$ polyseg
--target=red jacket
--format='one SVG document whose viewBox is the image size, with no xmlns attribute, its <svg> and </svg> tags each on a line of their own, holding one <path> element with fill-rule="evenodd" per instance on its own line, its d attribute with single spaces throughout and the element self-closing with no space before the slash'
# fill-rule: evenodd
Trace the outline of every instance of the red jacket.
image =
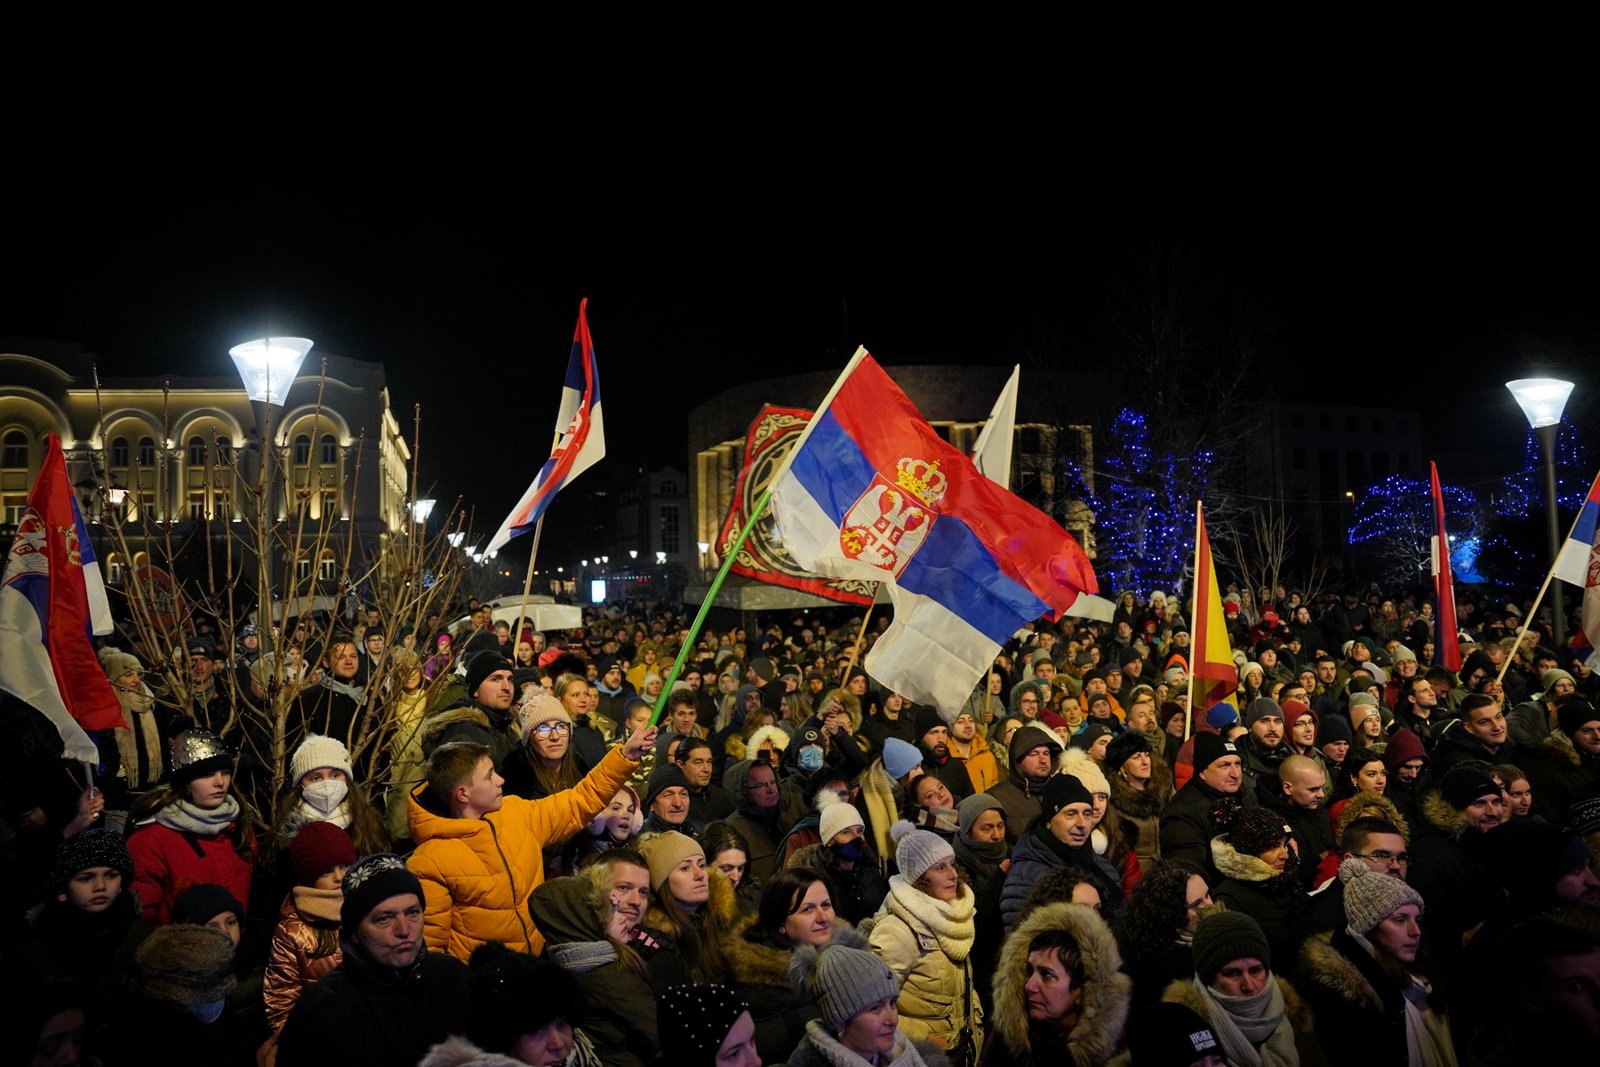
<svg viewBox="0 0 1600 1067">
<path fill-rule="evenodd" d="M 207 836 L 181 832 L 159 823 L 148 823 L 136 828 L 127 839 L 127 846 L 134 868 L 133 887 L 138 893 L 144 919 L 165 925 L 171 922 L 174 901 L 184 892 L 195 885 L 211 883 L 226 888 L 246 909 L 249 903 L 253 864 L 235 849 L 240 828 L 235 823 L 223 834 Z"/>
</svg>

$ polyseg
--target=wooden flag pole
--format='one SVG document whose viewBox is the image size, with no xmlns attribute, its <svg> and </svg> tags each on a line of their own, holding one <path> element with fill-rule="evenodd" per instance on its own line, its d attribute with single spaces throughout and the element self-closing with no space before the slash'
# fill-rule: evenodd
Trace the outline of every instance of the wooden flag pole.
<svg viewBox="0 0 1600 1067">
<path fill-rule="evenodd" d="M 520 639 L 530 597 L 532 580 L 534 576 L 537 553 L 542 532 L 544 515 L 542 513 L 536 523 L 530 553 L 516 624 L 516 631 L 513 635 L 512 642 L 513 654 Z"/>
<path fill-rule="evenodd" d="M 1195 560 L 1193 570 L 1191 605 L 1191 620 L 1199 620 L 1201 611 L 1206 607 L 1200 604 L 1200 541 L 1202 521 L 1202 503 L 1197 499 L 1196 509 Z M 1204 656 L 1204 648 L 1192 645 L 1191 650 L 1188 677 L 1188 709 L 1185 715 L 1184 730 L 1184 742 L 1190 740 L 1194 715 L 1195 651 Z M 1193 629 L 1199 629 L 1198 622 L 1192 623 Z"/>
<path fill-rule="evenodd" d="M 840 687 L 843 688 L 847 684 L 851 670 L 856 666 L 859 654 L 872 612 L 876 605 L 876 591 L 881 583 L 874 583 L 875 589 L 873 601 L 868 604 L 860 627 L 844 671 L 840 679 Z"/>
</svg>

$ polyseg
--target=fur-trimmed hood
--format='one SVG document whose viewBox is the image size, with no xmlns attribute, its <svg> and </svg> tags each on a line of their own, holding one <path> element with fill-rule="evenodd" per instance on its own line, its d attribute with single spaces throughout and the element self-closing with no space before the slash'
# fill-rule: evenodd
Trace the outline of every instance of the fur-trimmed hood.
<svg viewBox="0 0 1600 1067">
<path fill-rule="evenodd" d="M 1431 789 L 1422 799 L 1418 807 L 1423 818 L 1433 830 L 1459 841 L 1471 827 L 1473 823 L 1464 812 L 1456 810 L 1442 795 L 1438 789 Z"/>
<path fill-rule="evenodd" d="M 732 927 L 739 918 L 738 900 L 734 886 L 722 873 L 714 868 L 707 868 L 708 893 L 705 916 L 712 930 L 726 930 Z M 646 912 L 643 925 L 656 930 L 672 930 L 672 923 L 664 911 L 665 905 L 652 893 L 652 900 Z"/>
<path fill-rule="evenodd" d="M 470 722 L 492 732 L 495 728 L 489 719 L 487 713 L 471 701 L 463 704 L 456 704 L 429 716 L 422 723 L 420 729 L 422 741 L 425 750 L 429 750 L 437 745 L 440 735 L 450 726 L 460 722 Z"/>
<path fill-rule="evenodd" d="M 1378 1012 L 1385 1010 L 1382 998 L 1354 962 L 1332 945 L 1333 931 L 1324 931 L 1313 935 L 1302 944 L 1299 954 L 1300 972 L 1305 981 L 1315 983 L 1336 994 L 1344 1000 L 1363 1009 Z"/>
<path fill-rule="evenodd" d="M 1112 773 L 1107 776 L 1110 787 L 1110 804 L 1125 818 L 1140 819 L 1159 818 L 1162 810 L 1174 793 L 1174 779 L 1171 769 L 1155 750 L 1150 753 L 1151 773 L 1150 779 L 1144 790 L 1136 789 L 1119 773 Z"/>
<path fill-rule="evenodd" d="M 794 949 L 779 949 L 750 940 L 745 936 L 755 928 L 758 916 L 750 915 L 739 921 L 723 943 L 724 955 L 729 964 L 731 977 L 739 985 L 765 986 L 790 988 L 790 967 Z M 869 940 L 843 919 L 836 918 L 830 946 L 843 946 L 870 952 Z"/>
<path fill-rule="evenodd" d="M 453 1036 L 433 1046 L 419 1063 L 419 1067 L 520 1067 L 521 1061 L 503 1054 L 485 1051 L 463 1037 Z"/>
<path fill-rule="evenodd" d="M 1342 809 L 1333 825 L 1333 838 L 1335 842 L 1341 841 L 1347 828 L 1368 809 L 1376 807 L 1385 812 L 1384 819 L 1396 827 L 1408 842 L 1411 838 L 1411 829 L 1395 804 L 1385 795 L 1369 791 L 1362 791 L 1352 795 Z"/>
<path fill-rule="evenodd" d="M 1257 856 L 1240 852 L 1221 835 L 1211 840 L 1211 853 L 1214 866 L 1221 875 L 1241 882 L 1264 883 L 1283 874 Z"/>
<path fill-rule="evenodd" d="M 1014 1057 L 1028 1057 L 1031 1047 L 1030 1023 L 1026 1003 L 1028 945 L 1045 931 L 1061 930 L 1071 935 L 1079 945 L 1085 974 L 1084 990 L 1078 1022 L 1066 1039 L 1066 1051 L 1075 1067 L 1097 1067 L 1111 1059 L 1121 1045 L 1130 1007 L 1132 978 L 1120 972 L 1121 957 L 1110 929 L 1096 912 L 1083 905 L 1056 903 L 1039 907 L 1025 917 L 1005 940 L 993 980 L 994 1004 L 990 1019 L 995 1033 Z M 1056 1061 L 1056 1050 L 1032 1049 L 1034 1062 Z"/>
<path fill-rule="evenodd" d="M 1313 1015 L 1310 1006 L 1289 981 L 1273 972 L 1284 999 L 1285 1017 L 1296 1032 L 1303 1034 L 1313 1033 Z M 1184 978 L 1170 983 L 1161 997 L 1162 1002 L 1179 1003 L 1189 1008 L 1209 1023 L 1211 1017 L 1203 1000 L 1192 979 Z"/>
<path fill-rule="evenodd" d="M 774 750 L 781 754 L 788 746 L 791 739 L 789 734 L 776 724 L 770 724 L 759 728 L 751 734 L 746 743 L 746 753 L 751 754 L 758 753 L 762 744 L 770 741 Z"/>
</svg>

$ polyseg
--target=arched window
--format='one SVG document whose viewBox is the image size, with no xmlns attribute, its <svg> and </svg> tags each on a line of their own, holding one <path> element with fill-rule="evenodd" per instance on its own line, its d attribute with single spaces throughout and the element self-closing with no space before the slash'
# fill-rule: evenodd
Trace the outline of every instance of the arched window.
<svg viewBox="0 0 1600 1067">
<path fill-rule="evenodd" d="M 154 466 L 156 454 L 154 439 L 147 436 L 139 439 L 137 461 L 140 466 Z"/>
<path fill-rule="evenodd" d="M 192 466 L 200 466 L 206 463 L 206 445 L 203 437 L 195 436 L 189 440 L 187 447 L 187 463 Z"/>
<path fill-rule="evenodd" d="M 217 441 L 218 463 L 225 464 L 231 462 L 232 458 L 231 445 L 231 440 L 227 437 L 219 437 Z"/>
<path fill-rule="evenodd" d="M 334 551 L 326 548 L 320 551 L 318 570 L 318 579 L 325 581 L 333 581 L 336 576 L 336 560 Z"/>
<path fill-rule="evenodd" d="M 126 437 L 118 437 L 112 441 L 110 452 L 110 462 L 113 467 L 127 467 L 129 460 L 129 443 Z"/>
<path fill-rule="evenodd" d="M 320 462 L 324 464 L 333 464 L 338 462 L 338 453 L 337 444 L 333 436 L 324 434 L 321 438 L 320 445 L 321 458 Z"/>
<path fill-rule="evenodd" d="M 0 448 L 0 467 L 18 469 L 26 469 L 29 465 L 28 437 L 20 431 L 14 430 L 7 433 Z"/>
<path fill-rule="evenodd" d="M 311 448 L 311 439 L 308 435 L 302 434 L 295 437 L 293 447 L 293 462 L 303 464 L 308 462 Z"/>
</svg>

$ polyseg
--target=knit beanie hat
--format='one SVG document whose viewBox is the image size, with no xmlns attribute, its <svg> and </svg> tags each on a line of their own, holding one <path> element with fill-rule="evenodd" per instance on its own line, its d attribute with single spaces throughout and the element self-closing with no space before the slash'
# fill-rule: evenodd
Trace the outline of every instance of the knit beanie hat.
<svg viewBox="0 0 1600 1067">
<path fill-rule="evenodd" d="M 654 769 L 649 776 L 644 806 L 647 811 L 663 791 L 669 788 L 678 787 L 689 790 L 690 784 L 681 766 L 675 762 L 667 761 Z"/>
<path fill-rule="evenodd" d="M 1338 869 L 1338 875 L 1344 886 L 1345 913 L 1350 930 L 1364 936 L 1400 907 L 1412 903 L 1422 910 L 1423 900 L 1419 893 L 1402 880 L 1381 872 L 1373 872 L 1361 858 L 1351 856 L 1344 859 Z"/>
<path fill-rule="evenodd" d="M 304 739 L 291 756 L 289 771 L 290 782 L 298 784 L 308 772 L 322 768 L 340 769 L 349 779 L 353 777 L 352 759 L 344 744 L 332 737 L 310 734 Z"/>
<path fill-rule="evenodd" d="M 1225 702 L 1218 702 L 1210 707 L 1205 715 L 1207 724 L 1219 731 L 1225 727 L 1239 721 L 1238 711 L 1234 706 Z"/>
<path fill-rule="evenodd" d="M 393 853 L 378 853 L 360 859 L 346 871 L 342 882 L 341 929 L 347 936 L 353 933 L 369 913 L 380 904 L 391 897 L 407 893 L 414 894 L 420 904 L 426 902 L 419 878 L 407 868 L 403 859 Z"/>
<path fill-rule="evenodd" d="M 1600 797 L 1591 797 L 1574 802 L 1568 808 L 1566 821 L 1575 833 L 1585 836 L 1600 829 Z"/>
<path fill-rule="evenodd" d="M 853 826 L 865 827 L 864 820 L 858 810 L 851 804 L 842 800 L 830 789 L 824 789 L 819 801 L 819 834 L 821 843 L 825 845 L 832 841 L 835 835 Z"/>
<path fill-rule="evenodd" d="M 1395 774 L 1401 765 L 1419 758 L 1426 764 L 1428 757 L 1421 740 L 1416 733 L 1409 728 L 1402 727 L 1392 734 L 1381 757 L 1389 774 Z"/>
<path fill-rule="evenodd" d="M 1076 777 L 1070 774 L 1057 774 L 1046 784 L 1040 795 L 1041 813 L 1040 818 L 1046 823 L 1066 806 L 1080 803 L 1093 806 L 1093 797 L 1089 789 Z"/>
<path fill-rule="evenodd" d="M 1103 769 L 1085 754 L 1070 753 L 1062 765 L 1063 772 L 1078 779 L 1091 794 L 1109 794 L 1110 786 Z"/>
<path fill-rule="evenodd" d="M 1450 769 L 1440 781 L 1440 791 L 1445 800 L 1457 811 L 1462 811 L 1479 798 L 1488 795 L 1501 795 L 1501 789 L 1485 771 L 1471 765 L 1461 764 Z"/>
<path fill-rule="evenodd" d="M 347 831 L 332 822 L 315 821 L 303 825 L 290 843 L 288 851 L 295 872 L 297 885 L 309 886 L 325 873 L 336 867 L 348 867 L 354 864 L 357 858 L 353 844 Z"/>
<path fill-rule="evenodd" d="M 1575 684 L 1575 680 L 1569 672 L 1559 668 L 1551 668 L 1543 673 L 1540 677 L 1540 682 L 1543 690 L 1547 692 L 1559 681 L 1564 680 Z"/>
<path fill-rule="evenodd" d="M 1391 664 L 1396 665 L 1402 662 L 1418 662 L 1416 654 L 1411 650 L 1404 646 L 1397 646 L 1391 655 Z"/>
<path fill-rule="evenodd" d="M 474 949 L 469 961 L 468 993 L 473 1015 L 467 1031 L 471 1040 L 488 1053 L 507 1053 L 523 1035 L 538 1032 L 559 1018 L 575 1026 L 582 1021 L 586 998 L 574 975 L 549 959 L 512 951 L 499 942 L 489 942 Z"/>
<path fill-rule="evenodd" d="M 1241 683 L 1245 681 L 1248 675 L 1253 672 L 1264 676 L 1264 669 L 1257 663 L 1253 661 L 1247 660 L 1244 664 L 1240 665 L 1237 670 L 1238 678 Z"/>
<path fill-rule="evenodd" d="M 188 783 L 224 770 L 232 772 L 234 762 L 233 754 L 216 735 L 199 728 L 190 728 L 179 734 L 175 740 L 171 783 L 181 791 Z"/>
<path fill-rule="evenodd" d="M 958 833 L 961 837 L 966 835 L 978 817 L 987 811 L 994 810 L 1004 813 L 1004 805 L 987 793 L 975 793 L 960 801 L 957 806 L 957 819 Z"/>
<path fill-rule="evenodd" d="M 514 664 L 496 649 L 485 649 L 473 653 L 466 659 L 466 692 L 469 699 L 476 700 L 477 690 L 489 675 L 499 670 L 514 671 Z"/>
<path fill-rule="evenodd" d="M 763 683 L 770 682 L 777 677 L 777 668 L 770 658 L 762 656 L 754 658 L 750 661 L 749 667 Z"/>
<path fill-rule="evenodd" d="M 646 858 L 649 868 L 652 888 L 657 894 L 661 894 L 671 872 L 686 859 L 695 856 L 705 857 L 704 850 L 698 842 L 684 834 L 674 831 L 669 831 L 652 836 L 638 847 L 638 851 Z"/>
<path fill-rule="evenodd" d="M 922 755 L 916 746 L 897 738 L 891 737 L 884 740 L 882 758 L 885 769 L 893 780 L 898 780 L 904 777 L 922 762 Z"/>
<path fill-rule="evenodd" d="M 1091 715 L 1094 709 L 1097 704 L 1105 704 L 1109 715 L 1111 704 L 1111 698 L 1108 692 L 1098 692 L 1088 695 L 1086 701 L 1087 710 Z"/>
<path fill-rule="evenodd" d="M 685 984 L 670 987 L 660 997 L 658 1003 L 658 1035 L 662 1049 L 671 1050 L 673 1062 L 690 1067 L 713 1067 L 722 1044 L 741 1015 L 752 1010 L 742 996 L 726 986 L 714 984 Z"/>
<path fill-rule="evenodd" d="M 133 865 L 122 834 L 108 827 L 85 829 L 63 841 L 57 849 L 52 867 L 50 885 L 59 890 L 79 873 L 90 868 L 107 867 L 120 871 L 125 890 L 133 878 Z"/>
<path fill-rule="evenodd" d="M 190 1009 L 224 998 L 234 990 L 236 981 L 233 971 L 234 943 L 228 934 L 202 924 L 175 922 L 151 932 L 135 952 L 134 963 L 138 988 L 149 999 Z"/>
<path fill-rule="evenodd" d="M 822 1024 L 831 1029 L 840 1028 L 874 1004 L 885 1000 L 896 1001 L 899 996 L 899 984 L 890 968 L 873 952 L 848 946 L 835 942 L 820 950 L 808 945 L 798 948 L 791 957 L 790 978 L 799 991 L 809 994 L 816 1003 Z"/>
<path fill-rule="evenodd" d="M 899 820 L 891 827 L 890 837 L 896 844 L 895 859 L 901 875 L 909 882 L 916 882 L 932 867 L 945 860 L 954 860 L 953 846 L 945 838 L 929 831 L 919 830 L 908 820 Z"/>
<path fill-rule="evenodd" d="M 112 649 L 101 651 L 100 659 L 108 679 L 114 682 L 129 671 L 143 672 L 143 665 L 137 657 L 130 653 Z"/>
<path fill-rule="evenodd" d="M 1265 697 L 1259 697 L 1249 702 L 1246 707 L 1243 722 L 1247 728 L 1253 726 L 1256 721 L 1264 717 L 1274 717 L 1282 720 L 1284 716 L 1283 709 L 1272 699 Z"/>
<path fill-rule="evenodd" d="M 245 913 L 244 905 L 227 889 L 217 884 L 203 883 L 191 887 L 179 895 L 173 903 L 172 918 L 174 922 L 204 925 L 214 918 L 225 913 L 232 912 L 237 919 L 243 920 Z"/>
<path fill-rule="evenodd" d="M 1316 742 L 1318 746 L 1339 742 L 1344 742 L 1348 743 L 1353 741 L 1353 734 L 1349 720 L 1343 716 L 1336 714 L 1329 714 L 1321 719 Z"/>
<path fill-rule="evenodd" d="M 1072 736 L 1069 743 L 1070 747 L 1087 752 L 1101 736 L 1113 736 L 1114 732 L 1107 724 L 1090 720 L 1078 733 Z"/>
<path fill-rule="evenodd" d="M 1204 1057 L 1223 1057 L 1223 1050 L 1208 1023 L 1189 1007 L 1175 1002 L 1158 1002 L 1141 1009 L 1138 1025 L 1128 1027 L 1127 1038 L 1131 1062 L 1136 1067 L 1188 1067 Z"/>
<path fill-rule="evenodd" d="M 1222 967 L 1233 960 L 1252 958 L 1259 960 L 1271 970 L 1270 948 L 1262 928 L 1254 918 L 1244 913 L 1224 910 L 1211 914 L 1200 920 L 1193 935 L 1192 950 L 1196 977 L 1208 985 Z"/>
<path fill-rule="evenodd" d="M 1557 707 L 1557 717 L 1561 730 L 1569 739 L 1574 738 L 1578 729 L 1588 722 L 1600 720 L 1600 714 L 1590 702 L 1583 700 L 1569 700 Z"/>
<path fill-rule="evenodd" d="M 939 727 L 947 727 L 948 724 L 936 707 L 928 705 L 919 705 L 916 710 L 914 718 L 914 732 L 919 743 L 929 731 Z"/>
<path fill-rule="evenodd" d="M 1348 695 L 1347 706 L 1352 714 L 1352 720 L 1354 720 L 1354 710 L 1359 707 L 1369 707 L 1375 709 L 1379 706 L 1378 698 L 1371 693 L 1363 692 L 1358 692 Z"/>
<path fill-rule="evenodd" d="M 1228 842 L 1240 854 L 1256 856 L 1278 845 L 1292 835 L 1292 830 L 1286 823 L 1282 814 L 1271 808 L 1247 808 L 1239 813 L 1234 820 L 1227 835 Z"/>
<path fill-rule="evenodd" d="M 557 698 L 546 693 L 537 693 L 522 705 L 519 718 L 519 731 L 524 744 L 538 727 L 546 723 L 561 722 L 571 726 L 573 721 L 566 709 Z"/>
<path fill-rule="evenodd" d="M 1196 774 L 1201 773 L 1213 763 L 1226 757 L 1239 755 L 1237 747 L 1233 742 L 1225 742 L 1219 734 L 1201 732 L 1193 735 L 1193 767 Z"/>
</svg>

